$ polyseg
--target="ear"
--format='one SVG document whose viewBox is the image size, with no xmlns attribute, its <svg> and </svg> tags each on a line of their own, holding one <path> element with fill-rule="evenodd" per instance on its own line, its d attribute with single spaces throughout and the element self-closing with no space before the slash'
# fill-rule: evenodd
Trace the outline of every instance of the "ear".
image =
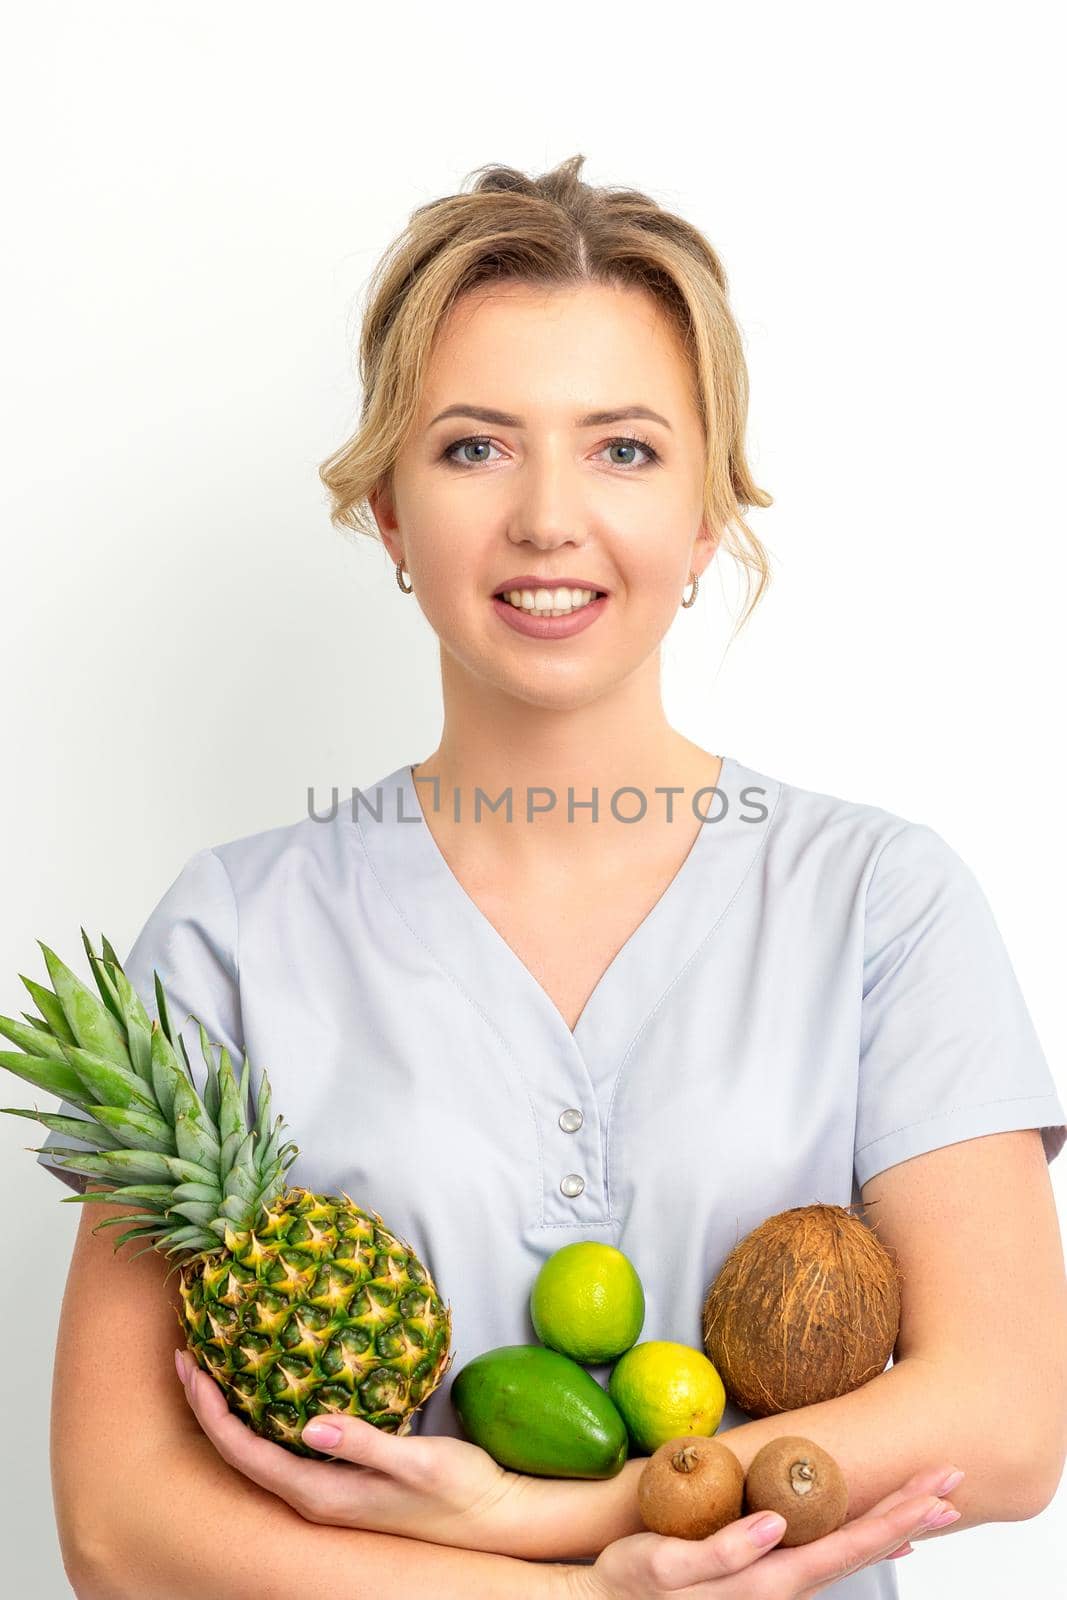
<svg viewBox="0 0 1067 1600">
<path fill-rule="evenodd" d="M 690 568 L 699 578 L 714 558 L 721 538 L 721 532 L 710 530 L 706 521 L 702 521 L 691 553 Z"/>
<path fill-rule="evenodd" d="M 377 525 L 381 541 L 394 563 L 402 559 L 402 542 L 400 538 L 391 485 L 387 482 L 381 482 L 368 493 L 367 499 Z"/>
</svg>

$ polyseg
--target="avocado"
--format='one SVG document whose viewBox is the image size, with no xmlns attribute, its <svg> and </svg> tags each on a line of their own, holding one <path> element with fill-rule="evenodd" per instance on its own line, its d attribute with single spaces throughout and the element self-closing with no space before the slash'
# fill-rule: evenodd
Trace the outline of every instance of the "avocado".
<svg viewBox="0 0 1067 1600">
<path fill-rule="evenodd" d="M 528 1474 L 569 1478 L 609 1478 L 615 1476 L 626 1462 L 628 1445 L 626 1425 L 610 1396 L 584 1368 L 569 1357 L 539 1345 L 513 1345 L 494 1348 L 470 1360 L 455 1376 L 449 1394 L 468 1438 L 488 1452 L 500 1465 Z"/>
</svg>

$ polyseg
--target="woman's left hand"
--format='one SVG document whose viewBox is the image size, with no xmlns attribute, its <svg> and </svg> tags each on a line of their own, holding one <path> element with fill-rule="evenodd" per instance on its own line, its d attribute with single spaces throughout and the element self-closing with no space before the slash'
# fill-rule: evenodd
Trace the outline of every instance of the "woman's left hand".
<svg viewBox="0 0 1067 1600">
<path fill-rule="evenodd" d="M 523 1476 L 504 1469 L 481 1447 L 451 1436 L 396 1436 L 360 1418 L 330 1414 L 307 1424 L 302 1435 L 303 1442 L 336 1458 L 330 1462 L 301 1457 L 255 1432 L 230 1409 L 220 1387 L 186 1350 L 174 1353 L 189 1405 L 224 1461 L 286 1502 L 308 1521 L 393 1534 L 496 1553 L 508 1553 Z M 312 1434 L 319 1422 L 340 1430 L 336 1441 L 321 1440 Z"/>
</svg>

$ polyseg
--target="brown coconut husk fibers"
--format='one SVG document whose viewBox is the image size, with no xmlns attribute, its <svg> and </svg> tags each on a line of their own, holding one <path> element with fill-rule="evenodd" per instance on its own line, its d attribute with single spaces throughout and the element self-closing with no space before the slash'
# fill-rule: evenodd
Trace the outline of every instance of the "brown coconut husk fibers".
<svg viewBox="0 0 1067 1600">
<path fill-rule="evenodd" d="M 894 1256 L 849 1207 L 815 1204 L 778 1213 L 759 1225 L 733 1248 L 707 1293 L 703 1313 L 704 1345 L 731 1399 L 743 1412 L 759 1417 L 797 1409 L 848 1393 L 883 1372 L 899 1336 L 901 1276 Z"/>
</svg>

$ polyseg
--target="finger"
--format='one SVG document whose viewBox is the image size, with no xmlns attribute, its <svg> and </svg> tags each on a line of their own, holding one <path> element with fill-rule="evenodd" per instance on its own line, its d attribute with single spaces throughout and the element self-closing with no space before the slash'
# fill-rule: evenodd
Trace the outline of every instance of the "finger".
<svg viewBox="0 0 1067 1600">
<path fill-rule="evenodd" d="M 414 1459 L 419 1441 L 399 1438 L 364 1419 L 337 1413 L 312 1418 L 302 1430 L 301 1440 L 313 1448 L 345 1461 L 381 1471 L 391 1476 L 406 1479 L 411 1475 L 410 1469 L 419 1465 Z"/>
<path fill-rule="evenodd" d="M 924 1468 L 917 1471 L 898 1489 L 886 1496 L 871 1507 L 867 1515 L 882 1513 L 918 1493 L 933 1493 L 944 1496 L 957 1487 L 965 1475 L 963 1470 L 948 1464 L 940 1466 Z M 892 1551 L 884 1559 L 892 1560 L 912 1552 L 913 1547 L 908 1541 Z"/>
<path fill-rule="evenodd" d="M 201 1426 L 222 1458 L 253 1481 L 291 1503 L 302 1495 L 313 1492 L 322 1465 L 301 1458 L 277 1444 L 257 1434 L 230 1409 L 221 1388 L 211 1377 L 196 1366 L 194 1361 L 185 1386 L 187 1399 Z"/>
<path fill-rule="evenodd" d="M 811 1543 L 775 1553 L 778 1558 L 790 1558 L 789 1578 L 802 1590 L 842 1578 L 870 1563 L 882 1559 L 905 1543 L 943 1503 L 936 1496 L 920 1495 L 903 1500 L 882 1514 L 867 1513 L 833 1533 Z"/>
<path fill-rule="evenodd" d="M 920 1469 L 909 1478 L 896 1490 L 885 1496 L 870 1508 L 868 1514 L 879 1514 L 906 1500 L 921 1494 L 946 1496 L 963 1481 L 963 1470 L 946 1463 L 939 1465 Z"/>
<path fill-rule="evenodd" d="M 732 1522 L 722 1529 L 702 1540 L 683 1539 L 671 1536 L 637 1535 L 636 1540 L 648 1539 L 648 1577 L 658 1587 L 666 1589 L 683 1588 L 741 1572 L 772 1550 L 785 1531 L 785 1519 L 775 1513 L 754 1513 Z"/>
</svg>

